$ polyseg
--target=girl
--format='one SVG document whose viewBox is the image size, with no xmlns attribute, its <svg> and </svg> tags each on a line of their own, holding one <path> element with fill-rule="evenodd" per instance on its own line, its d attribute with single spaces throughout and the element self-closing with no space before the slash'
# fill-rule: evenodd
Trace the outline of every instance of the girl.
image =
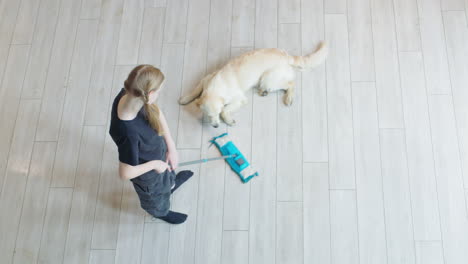
<svg viewBox="0 0 468 264">
<path fill-rule="evenodd" d="M 112 107 L 110 128 L 109 132 L 118 149 L 119 155 L 119 174 L 121 179 L 130 179 L 139 197 L 141 207 L 154 217 L 173 224 L 183 223 L 188 218 L 186 214 L 170 211 L 170 194 L 194 174 L 190 171 L 181 171 L 176 176 L 173 170 L 177 168 L 178 160 L 178 155 L 165 118 L 163 114 L 154 102 L 158 97 L 165 78 L 160 70 L 150 65 L 139 65 L 130 72 L 123 88 L 115 98 Z"/>
</svg>

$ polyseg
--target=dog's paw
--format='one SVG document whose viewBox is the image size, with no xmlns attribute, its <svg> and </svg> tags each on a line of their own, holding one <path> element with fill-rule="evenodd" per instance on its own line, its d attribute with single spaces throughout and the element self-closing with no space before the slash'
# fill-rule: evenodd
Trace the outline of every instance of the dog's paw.
<svg viewBox="0 0 468 264">
<path fill-rule="evenodd" d="M 263 96 L 263 97 L 268 95 L 268 91 L 266 90 L 258 90 L 258 94 L 261 96 Z"/>
<path fill-rule="evenodd" d="M 234 126 L 236 123 L 237 122 L 233 119 L 229 120 L 225 120 L 225 123 L 229 126 Z"/>
<path fill-rule="evenodd" d="M 287 106 L 291 106 L 293 102 L 293 97 L 286 94 L 284 97 L 284 104 Z"/>
<path fill-rule="evenodd" d="M 178 102 L 180 105 L 184 105 L 187 104 L 187 98 L 183 97 L 179 98 Z"/>
</svg>

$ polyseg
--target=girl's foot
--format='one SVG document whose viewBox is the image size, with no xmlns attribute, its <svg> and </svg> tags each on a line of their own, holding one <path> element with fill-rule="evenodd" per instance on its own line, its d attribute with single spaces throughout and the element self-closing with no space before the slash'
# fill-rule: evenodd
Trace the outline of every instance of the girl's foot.
<svg viewBox="0 0 468 264">
<path fill-rule="evenodd" d="M 171 211 L 170 210 L 166 216 L 158 217 L 155 218 L 160 219 L 171 224 L 180 224 L 186 221 L 188 215 L 180 213 Z"/>
<path fill-rule="evenodd" d="M 172 193 L 178 188 L 191 177 L 192 177 L 193 173 L 194 172 L 187 170 L 183 170 L 185 171 L 181 171 L 176 175 L 175 182 L 175 186 L 171 189 L 171 193 Z"/>
</svg>

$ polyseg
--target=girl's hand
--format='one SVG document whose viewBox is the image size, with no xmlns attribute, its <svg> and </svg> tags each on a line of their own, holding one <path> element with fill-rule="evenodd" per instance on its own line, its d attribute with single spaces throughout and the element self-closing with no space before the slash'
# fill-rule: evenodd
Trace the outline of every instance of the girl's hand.
<svg viewBox="0 0 468 264">
<path fill-rule="evenodd" d="M 164 162 L 161 160 L 154 160 L 154 169 L 158 174 L 162 173 L 168 169 L 169 168 L 169 164 L 165 162 Z"/>
<path fill-rule="evenodd" d="M 166 162 L 170 165 L 169 169 L 173 171 L 173 170 L 177 169 L 178 164 L 179 160 L 177 150 L 173 149 L 175 150 L 169 150 L 167 154 L 167 157 Z"/>
</svg>

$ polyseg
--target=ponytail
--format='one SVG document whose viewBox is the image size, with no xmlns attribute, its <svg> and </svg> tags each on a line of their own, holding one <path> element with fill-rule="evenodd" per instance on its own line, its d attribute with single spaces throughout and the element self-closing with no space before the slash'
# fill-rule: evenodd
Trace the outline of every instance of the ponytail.
<svg viewBox="0 0 468 264">
<path fill-rule="evenodd" d="M 144 104 L 144 108 L 146 115 L 145 115 L 151 127 L 158 132 L 159 137 L 160 136 L 164 135 L 164 132 L 161 124 L 160 117 L 160 110 L 156 103 L 150 104 L 147 103 L 148 100 L 144 100 L 146 101 Z M 145 96 L 145 99 L 147 99 L 147 96 Z"/>
<path fill-rule="evenodd" d="M 132 70 L 129 75 L 127 79 L 124 83 L 124 87 L 125 91 L 133 96 L 142 98 L 144 104 L 145 116 L 149 124 L 158 134 L 160 136 L 164 135 L 165 132 L 162 127 L 160 119 L 160 110 L 156 103 L 149 104 L 149 93 L 152 91 L 156 91 L 160 89 L 164 80 L 164 76 L 160 70 L 150 65 L 139 65 Z"/>
</svg>

